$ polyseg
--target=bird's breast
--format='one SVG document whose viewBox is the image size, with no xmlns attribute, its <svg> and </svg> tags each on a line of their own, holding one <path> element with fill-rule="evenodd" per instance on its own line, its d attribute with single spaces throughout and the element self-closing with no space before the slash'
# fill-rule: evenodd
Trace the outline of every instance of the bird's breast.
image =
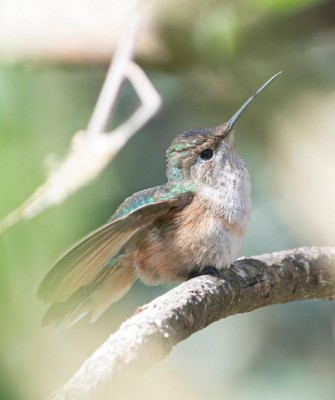
<svg viewBox="0 0 335 400">
<path fill-rule="evenodd" d="M 222 215 L 215 213 L 212 209 L 205 206 L 195 197 L 195 200 L 178 215 L 176 222 L 177 227 L 176 236 L 179 243 L 180 251 L 184 254 L 186 258 L 193 261 L 193 265 L 200 269 L 210 266 L 220 269 L 229 267 L 232 262 L 237 258 L 245 231 L 246 225 L 244 221 L 230 221 Z"/>
<path fill-rule="evenodd" d="M 209 265 L 220 269 L 229 267 L 233 261 L 237 258 L 245 231 L 245 223 L 232 222 L 217 214 L 207 207 L 195 196 L 193 202 L 177 213 L 168 221 L 164 221 L 164 229 L 159 223 L 152 227 L 143 238 L 135 257 L 135 266 L 138 276 L 145 282 L 149 284 L 156 284 L 160 282 L 170 282 L 187 279 L 191 272 L 200 271 Z"/>
</svg>

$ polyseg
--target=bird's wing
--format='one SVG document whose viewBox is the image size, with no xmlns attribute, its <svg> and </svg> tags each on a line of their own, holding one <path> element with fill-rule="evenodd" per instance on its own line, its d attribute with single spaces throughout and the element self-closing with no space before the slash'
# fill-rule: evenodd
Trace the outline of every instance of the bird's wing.
<svg viewBox="0 0 335 400">
<path fill-rule="evenodd" d="M 136 280 L 135 272 L 130 257 L 121 255 L 119 259 L 117 256 L 113 265 L 103 269 L 97 273 L 93 281 L 87 285 L 83 286 L 72 294 L 69 298 L 62 302 L 56 302 L 51 305 L 46 312 L 43 318 L 43 326 L 50 325 L 59 328 L 69 328 L 85 316 L 88 316 L 90 322 L 95 322 L 100 316 L 110 305 L 124 296 Z"/>
<path fill-rule="evenodd" d="M 80 288 L 91 283 L 99 272 L 115 257 L 124 245 L 132 238 L 159 218 L 164 216 L 173 209 L 183 208 L 192 201 L 193 196 L 192 192 L 183 193 L 175 191 L 172 193 L 158 193 L 151 203 L 142 205 L 118 218 L 113 220 L 90 234 L 76 244 L 59 259 L 43 280 L 38 290 L 38 296 L 43 300 L 48 303 L 64 301 Z M 162 200 L 156 200 L 159 195 Z"/>
</svg>

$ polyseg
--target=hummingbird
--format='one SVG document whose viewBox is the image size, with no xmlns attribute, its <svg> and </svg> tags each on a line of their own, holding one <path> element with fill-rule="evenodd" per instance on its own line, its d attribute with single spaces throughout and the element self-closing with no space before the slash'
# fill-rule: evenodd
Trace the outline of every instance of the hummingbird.
<svg viewBox="0 0 335 400">
<path fill-rule="evenodd" d="M 279 72 L 258 89 L 227 122 L 213 128 L 191 130 L 178 135 L 167 150 L 167 184 L 138 192 L 129 197 L 120 205 L 107 223 L 85 237 L 66 252 L 55 264 L 43 280 L 38 290 L 38 296 L 44 301 L 51 304 L 43 319 L 43 325 L 52 324 L 58 327 L 70 327 L 86 315 L 91 323 L 96 321 L 111 305 L 125 295 L 137 279 L 149 285 L 184 281 L 199 275 L 218 275 L 221 270 L 228 268 L 238 256 L 246 230 L 251 208 L 251 185 L 248 170 L 234 148 L 234 124 L 257 95 L 263 91 L 281 72 Z"/>
</svg>

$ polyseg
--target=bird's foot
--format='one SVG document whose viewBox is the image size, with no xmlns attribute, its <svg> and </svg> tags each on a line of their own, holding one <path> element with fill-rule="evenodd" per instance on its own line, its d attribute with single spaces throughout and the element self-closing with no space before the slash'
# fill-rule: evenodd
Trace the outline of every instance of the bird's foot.
<svg viewBox="0 0 335 400">
<path fill-rule="evenodd" d="M 148 304 L 145 304 L 141 306 L 138 306 L 134 313 L 135 315 L 140 313 L 145 310 L 148 306 Z"/>
<path fill-rule="evenodd" d="M 204 270 L 198 271 L 194 271 L 189 274 L 189 279 L 191 279 L 198 276 L 208 275 L 212 276 L 217 277 L 219 276 L 220 272 L 216 267 L 208 266 L 203 269 Z"/>
</svg>

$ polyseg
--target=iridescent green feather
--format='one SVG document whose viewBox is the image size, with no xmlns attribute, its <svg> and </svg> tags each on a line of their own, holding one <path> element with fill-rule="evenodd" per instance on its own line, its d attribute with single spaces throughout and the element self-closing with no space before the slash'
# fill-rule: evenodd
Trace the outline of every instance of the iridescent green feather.
<svg viewBox="0 0 335 400">
<path fill-rule="evenodd" d="M 112 216 L 109 221 L 110 222 L 114 221 L 125 216 L 139 208 L 143 206 L 158 202 L 163 201 L 171 200 L 179 196 L 180 194 L 193 191 L 193 187 L 192 183 L 182 182 L 169 182 L 168 184 L 144 190 L 136 193 L 126 199 L 118 208 Z"/>
</svg>

